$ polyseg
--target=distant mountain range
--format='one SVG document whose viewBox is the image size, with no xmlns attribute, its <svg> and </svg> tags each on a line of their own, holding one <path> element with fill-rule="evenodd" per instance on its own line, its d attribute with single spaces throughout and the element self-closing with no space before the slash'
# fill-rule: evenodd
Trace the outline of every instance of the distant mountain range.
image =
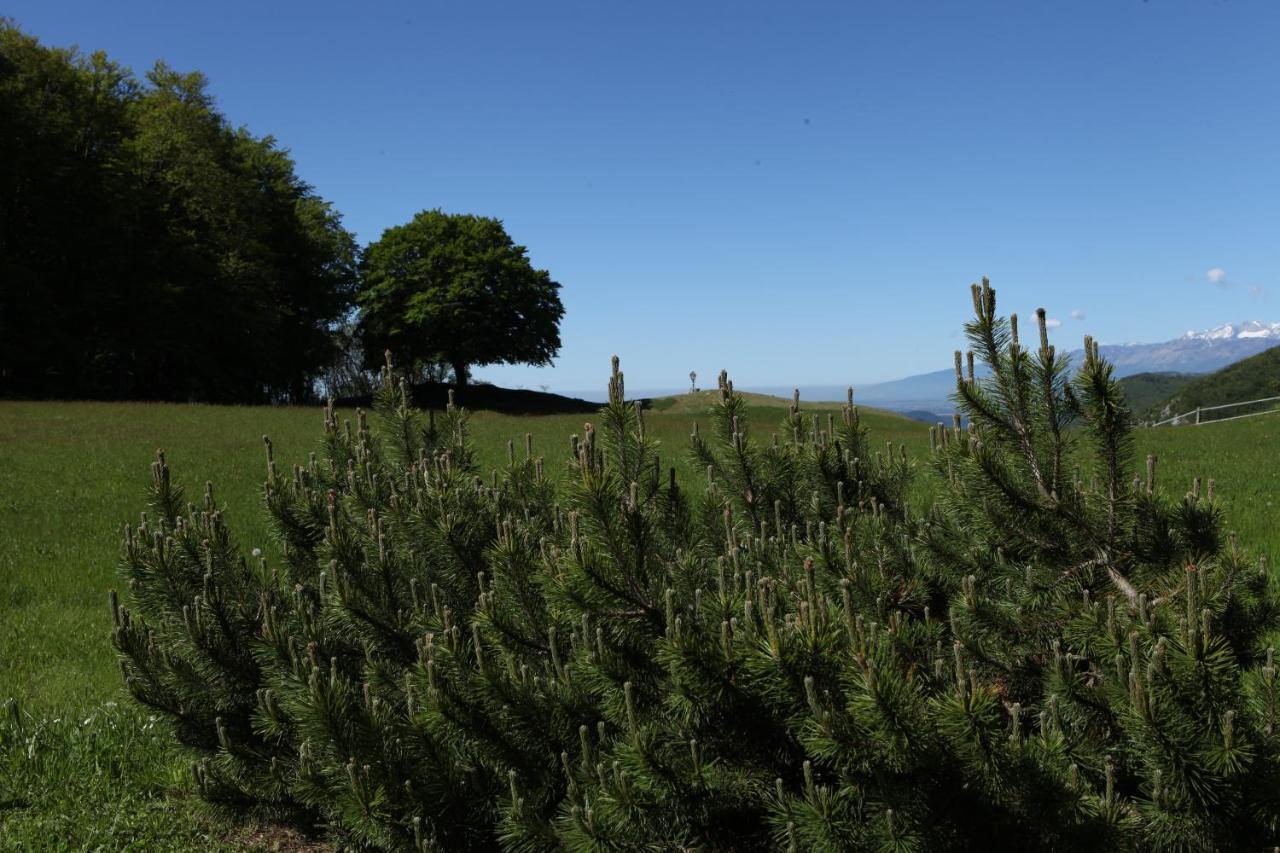
<svg viewBox="0 0 1280 853">
<path fill-rule="evenodd" d="M 1206 373 L 1214 371 L 1280 344 L 1280 323 L 1262 323 L 1255 320 L 1241 323 L 1230 323 L 1205 331 L 1190 331 L 1179 337 L 1163 343 L 1145 344 L 1101 345 L 1102 354 L 1115 365 L 1118 376 L 1144 372 Z"/>
<path fill-rule="evenodd" d="M 1197 374 L 1208 373 L 1280 345 L 1280 323 L 1246 322 L 1224 324 L 1212 329 L 1188 332 L 1176 338 L 1159 343 L 1101 344 L 1100 353 L 1115 365 L 1117 378 L 1142 373 L 1166 373 Z M 948 416 L 954 407 L 949 398 L 955 387 L 954 368 L 937 371 L 855 388 L 855 401 L 870 406 L 903 412 L 924 420 L 936 420 L 929 415 Z M 802 398 L 816 401 L 842 399 L 846 393 L 843 386 L 801 385 Z M 751 388 L 766 393 L 789 395 L 791 388 Z M 1074 365 L 1080 362 L 1083 350 L 1068 353 Z"/>
</svg>

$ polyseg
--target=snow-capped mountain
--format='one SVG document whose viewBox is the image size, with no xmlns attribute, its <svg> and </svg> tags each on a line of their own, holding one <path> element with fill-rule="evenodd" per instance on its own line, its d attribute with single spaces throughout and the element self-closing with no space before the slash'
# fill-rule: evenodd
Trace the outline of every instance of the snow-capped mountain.
<svg viewBox="0 0 1280 853">
<path fill-rule="evenodd" d="M 1117 375 L 1122 377 L 1133 373 L 1168 371 L 1190 373 L 1211 372 L 1280 344 L 1280 323 L 1269 323 L 1251 320 L 1237 323 L 1227 323 L 1207 330 L 1189 331 L 1175 339 L 1160 343 L 1145 344 L 1101 345 L 1102 354 L 1115 364 Z"/>
<path fill-rule="evenodd" d="M 1228 323 L 1203 331 L 1190 331 L 1176 338 L 1158 343 L 1100 344 L 1101 354 L 1115 366 L 1117 378 L 1148 372 L 1209 373 L 1280 344 L 1280 323 L 1269 323 L 1252 320 L 1238 323 Z M 947 367 L 933 372 L 882 383 L 860 386 L 856 390 L 855 399 L 868 405 L 902 411 L 950 412 L 955 408 L 948 398 L 954 390 L 954 368 Z M 812 400 L 835 400 L 843 398 L 844 386 L 801 386 L 802 397 Z M 1078 365 L 1084 356 L 1082 350 L 1074 350 L 1070 355 L 1072 363 Z M 789 389 L 759 388 L 769 393 L 788 393 Z"/>
<path fill-rule="evenodd" d="M 1266 323 L 1253 320 L 1239 323 L 1227 323 L 1212 329 L 1200 331 L 1188 330 L 1180 340 L 1222 340 L 1235 339 L 1268 338 L 1280 341 L 1280 323 Z"/>
</svg>

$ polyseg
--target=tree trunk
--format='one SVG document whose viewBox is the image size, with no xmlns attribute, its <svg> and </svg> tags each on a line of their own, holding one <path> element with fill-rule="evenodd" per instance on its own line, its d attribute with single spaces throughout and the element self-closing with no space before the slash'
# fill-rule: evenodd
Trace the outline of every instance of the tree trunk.
<svg viewBox="0 0 1280 853">
<path fill-rule="evenodd" d="M 459 387 L 466 387 L 469 381 L 469 370 L 467 362 L 451 361 L 450 363 L 454 373 L 454 382 Z"/>
</svg>

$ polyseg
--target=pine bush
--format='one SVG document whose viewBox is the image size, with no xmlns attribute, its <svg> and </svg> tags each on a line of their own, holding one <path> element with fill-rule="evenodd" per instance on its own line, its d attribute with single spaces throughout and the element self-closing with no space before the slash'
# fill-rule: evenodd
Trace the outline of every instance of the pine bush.
<svg viewBox="0 0 1280 853">
<path fill-rule="evenodd" d="M 1025 347 L 986 282 L 974 287 L 969 359 L 956 353 L 956 401 L 968 420 L 935 427 L 923 474 L 900 448 L 874 446 L 850 398 L 839 415 L 804 414 L 797 398 L 771 434 L 749 427 L 745 402 L 724 374 L 707 433 L 694 430 L 688 452 L 707 475 L 698 495 L 681 488 L 626 390 L 615 359 L 607 406 L 551 460 L 512 445 L 502 470 L 477 471 L 462 410 L 415 412 L 388 362 L 376 402 L 379 430 L 325 413 L 323 443 L 306 463 L 281 471 L 267 441 L 264 503 L 283 547 L 279 565 L 241 555 L 225 526 L 211 489 L 189 504 L 159 455 L 147 514 L 126 532 L 123 566 L 130 602 L 112 601 L 115 643 L 131 694 L 171 718 L 177 739 L 196 756 L 193 775 L 204 798 L 227 809 L 323 826 L 348 847 L 385 850 L 638 850 L 1263 849 L 1280 836 L 1276 662 L 1267 642 L 1278 616 L 1265 567 L 1224 536 L 1211 480 L 1177 496 L 1160 488 L 1154 457 L 1135 473 L 1131 420 L 1111 371 L 1090 340 L 1077 372 L 1049 345 L 1041 311 L 1038 346 Z M 913 476 L 937 478 L 927 511 L 907 500 Z M 975 380 L 974 356 L 991 369 Z"/>
</svg>

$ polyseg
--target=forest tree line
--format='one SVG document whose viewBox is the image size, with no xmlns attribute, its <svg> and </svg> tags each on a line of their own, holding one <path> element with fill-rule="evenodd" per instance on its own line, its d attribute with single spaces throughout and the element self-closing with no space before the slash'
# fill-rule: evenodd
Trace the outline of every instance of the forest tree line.
<svg viewBox="0 0 1280 853">
<path fill-rule="evenodd" d="M 548 362 L 558 349 L 559 285 L 533 267 L 496 220 L 425 211 L 397 233 L 402 250 L 388 259 L 402 278 L 391 283 L 375 268 L 368 277 L 379 285 L 361 310 L 362 256 L 388 257 L 373 245 L 362 251 L 337 210 L 298 175 L 290 153 L 275 139 L 235 126 L 218 110 L 203 73 L 177 71 L 160 61 L 141 77 L 99 52 L 50 47 L 0 18 L 0 397 L 143 399 L 225 402 L 303 402 L 336 387 L 360 387 L 389 345 L 424 378 L 442 378 L 476 364 L 515 361 Z M 503 350 L 504 329 L 537 328 L 536 342 L 517 341 Z M 405 296 L 419 291 L 416 316 L 404 317 Z M 484 302 L 497 294 L 509 304 L 505 313 Z M 404 228 L 435 244 L 406 242 Z"/>
</svg>

